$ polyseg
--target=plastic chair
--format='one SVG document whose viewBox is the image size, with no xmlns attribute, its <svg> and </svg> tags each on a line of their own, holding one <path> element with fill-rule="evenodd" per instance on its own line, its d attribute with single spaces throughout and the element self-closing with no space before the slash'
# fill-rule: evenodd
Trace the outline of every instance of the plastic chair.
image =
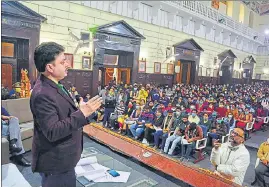
<svg viewBox="0 0 269 187">
<path fill-rule="evenodd" d="M 245 140 L 247 140 L 251 138 L 249 135 L 250 132 L 253 128 L 255 122 L 255 118 L 253 118 L 252 122 L 247 123 L 245 129 Z"/>
<path fill-rule="evenodd" d="M 267 131 L 266 127 L 268 127 L 269 123 L 269 116 L 268 116 L 264 118 L 264 122 L 262 126 L 262 130 L 263 132 Z"/>
<path fill-rule="evenodd" d="M 228 134 L 224 136 L 222 136 L 221 143 L 225 143 L 228 142 L 230 134 L 230 131 L 229 134 Z"/>
<path fill-rule="evenodd" d="M 195 161 L 193 163 L 195 164 L 205 159 L 206 152 L 203 151 L 207 144 L 207 138 L 202 138 L 204 139 L 198 140 L 196 142 L 195 150 L 194 150 L 196 154 Z"/>
</svg>

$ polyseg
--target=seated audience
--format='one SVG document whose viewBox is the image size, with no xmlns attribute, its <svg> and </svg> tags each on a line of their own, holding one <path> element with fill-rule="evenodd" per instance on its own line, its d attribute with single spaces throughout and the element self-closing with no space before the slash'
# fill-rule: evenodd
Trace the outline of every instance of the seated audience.
<svg viewBox="0 0 269 187">
<path fill-rule="evenodd" d="M 133 110 L 132 114 L 126 119 L 125 119 L 123 127 L 120 126 L 119 132 L 120 130 L 120 133 L 122 129 L 126 131 L 126 134 L 128 130 L 130 125 L 137 123 L 137 121 L 139 118 L 141 114 L 141 107 L 138 106 L 135 110 Z"/>
<path fill-rule="evenodd" d="M 223 120 L 219 119 L 218 119 L 216 124 L 208 135 L 212 140 L 212 142 L 213 142 L 218 139 L 221 141 L 222 137 L 223 136 L 227 135 L 229 131 L 227 128 L 227 126 L 224 122 Z M 212 144 L 213 146 L 213 143 Z"/>
<path fill-rule="evenodd" d="M 218 115 L 218 117 L 222 118 L 226 116 L 227 109 L 228 108 L 224 107 L 224 103 L 222 102 L 220 102 L 218 107 L 217 107 L 216 111 Z"/>
<path fill-rule="evenodd" d="M 23 157 L 24 152 L 25 153 L 22 142 L 21 138 L 21 134 L 20 129 L 19 122 L 18 118 L 9 115 L 9 114 L 4 107 L 1 107 L 1 122 L 2 136 L 8 137 L 7 138 L 9 142 L 9 147 L 11 156 L 11 160 L 17 164 L 28 167 L 29 166 L 31 166 L 31 163 Z"/>
<path fill-rule="evenodd" d="M 162 136 L 163 132 L 163 122 L 164 118 L 161 110 L 157 110 L 156 113 L 154 120 L 152 123 L 149 123 L 144 126 L 146 126 L 144 136 L 142 143 L 148 145 L 151 140 L 152 136 L 152 133 L 154 136 L 154 148 L 158 148 L 157 147 L 159 143 L 159 138 Z"/>
<path fill-rule="evenodd" d="M 202 139 L 203 137 L 203 132 L 201 127 L 196 124 L 197 123 L 192 122 L 191 124 L 186 127 L 185 132 L 185 136 L 183 140 L 182 139 L 181 148 L 181 158 L 182 162 L 184 160 L 189 161 L 190 157 L 190 155 L 192 151 L 195 147 L 196 143 L 196 141 Z"/>
<path fill-rule="evenodd" d="M 197 114 L 197 110 L 196 109 L 192 109 L 191 114 L 190 116 L 189 114 L 188 120 L 190 123 L 194 123 L 199 124 L 200 120 L 200 119 Z"/>
<path fill-rule="evenodd" d="M 188 120 L 188 116 L 186 115 L 182 117 L 182 122 L 179 123 L 176 128 L 173 134 L 168 137 L 165 142 L 165 146 L 163 151 L 164 153 L 168 153 L 168 155 L 173 155 L 173 153 L 177 145 L 177 144 L 181 142 L 182 136 L 184 136 L 185 130 L 186 128 L 189 124 Z M 172 143 L 170 150 L 169 148 L 171 141 Z M 169 151 L 167 150 L 169 149 Z"/>
<path fill-rule="evenodd" d="M 141 133 L 144 133 L 145 124 L 152 124 L 154 119 L 154 114 L 147 105 L 146 107 L 145 105 L 144 110 L 140 116 L 137 121 L 137 123 L 133 124 L 130 126 L 130 130 L 134 138 L 137 139 L 143 134 Z"/>
<path fill-rule="evenodd" d="M 164 121 L 164 133 L 162 137 L 161 148 L 161 150 L 163 150 L 165 145 L 166 140 L 168 137 L 169 136 L 173 134 L 176 128 L 177 127 L 178 127 L 182 119 L 182 115 L 181 114 L 179 106 L 173 114 L 173 111 L 171 110 L 169 111 L 167 116 L 166 117 Z"/>
<path fill-rule="evenodd" d="M 117 119 L 120 117 L 124 115 L 125 109 L 124 101 L 122 101 L 124 100 L 120 101 L 119 105 L 115 108 L 114 115 L 111 115 L 110 118 L 110 126 L 112 130 L 115 129 L 116 129 L 115 124 Z"/>
<path fill-rule="evenodd" d="M 212 123 L 209 119 L 209 117 L 207 113 L 204 113 L 203 117 L 199 124 L 203 131 L 203 136 L 205 137 L 207 136 L 207 132 L 211 131 L 212 127 Z"/>
<path fill-rule="evenodd" d="M 245 110 L 244 115 L 242 110 L 241 116 L 239 113 L 239 120 L 238 118 L 236 126 L 239 128 L 244 129 L 245 129 L 245 128 L 247 124 L 247 123 L 252 122 L 252 118 L 253 118 L 252 114 L 250 113 L 248 108 L 245 108 Z"/>
</svg>

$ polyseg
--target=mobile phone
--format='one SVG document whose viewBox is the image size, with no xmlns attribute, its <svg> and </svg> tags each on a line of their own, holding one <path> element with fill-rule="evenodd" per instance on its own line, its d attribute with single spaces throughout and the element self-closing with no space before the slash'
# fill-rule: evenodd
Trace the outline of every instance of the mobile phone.
<svg viewBox="0 0 269 187">
<path fill-rule="evenodd" d="M 121 175 L 116 171 L 112 169 L 108 170 L 107 171 L 111 176 L 116 177 Z"/>
<path fill-rule="evenodd" d="M 77 178 L 77 181 L 82 185 L 86 187 L 90 186 L 96 183 L 93 183 L 95 182 L 88 180 L 85 176 L 81 176 Z"/>
</svg>

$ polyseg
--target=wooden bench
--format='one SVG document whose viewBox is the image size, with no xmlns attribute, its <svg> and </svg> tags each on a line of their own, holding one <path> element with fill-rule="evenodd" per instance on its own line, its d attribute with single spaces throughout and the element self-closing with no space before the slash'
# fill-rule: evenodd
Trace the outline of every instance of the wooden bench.
<svg viewBox="0 0 269 187">
<path fill-rule="evenodd" d="M 4 107 L 9 113 L 9 114 L 18 118 L 20 123 L 21 133 L 22 140 L 24 149 L 26 152 L 31 150 L 32 149 L 33 131 L 33 116 L 30 109 L 30 99 L 28 98 L 20 98 L 22 99 L 2 100 L 2 107 Z M 9 163 L 9 143 L 7 139 L 7 137 L 2 137 L 2 143 L 1 141 L 2 147 L 2 164 L 6 164 Z"/>
</svg>

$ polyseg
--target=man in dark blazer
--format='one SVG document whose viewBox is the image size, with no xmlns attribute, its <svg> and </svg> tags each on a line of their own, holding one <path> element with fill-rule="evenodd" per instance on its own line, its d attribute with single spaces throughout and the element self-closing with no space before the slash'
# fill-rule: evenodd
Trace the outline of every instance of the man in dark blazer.
<svg viewBox="0 0 269 187">
<path fill-rule="evenodd" d="M 32 164 L 32 168 L 33 172 L 39 172 L 42 177 L 42 187 L 76 187 L 75 167 L 80 158 L 83 148 L 82 127 L 87 124 L 87 117 L 89 116 L 99 108 L 102 100 L 98 95 L 85 103 L 81 97 L 79 109 L 75 105 L 74 101 L 68 92 L 60 82 L 67 74 L 69 66 L 64 55 L 64 48 L 59 44 L 52 42 L 47 42 L 40 45 L 35 49 L 34 58 L 35 64 L 37 69 L 41 74 L 36 83 L 31 94 L 30 105 L 34 120 L 34 132 L 32 150 L 33 157 Z"/>
</svg>

